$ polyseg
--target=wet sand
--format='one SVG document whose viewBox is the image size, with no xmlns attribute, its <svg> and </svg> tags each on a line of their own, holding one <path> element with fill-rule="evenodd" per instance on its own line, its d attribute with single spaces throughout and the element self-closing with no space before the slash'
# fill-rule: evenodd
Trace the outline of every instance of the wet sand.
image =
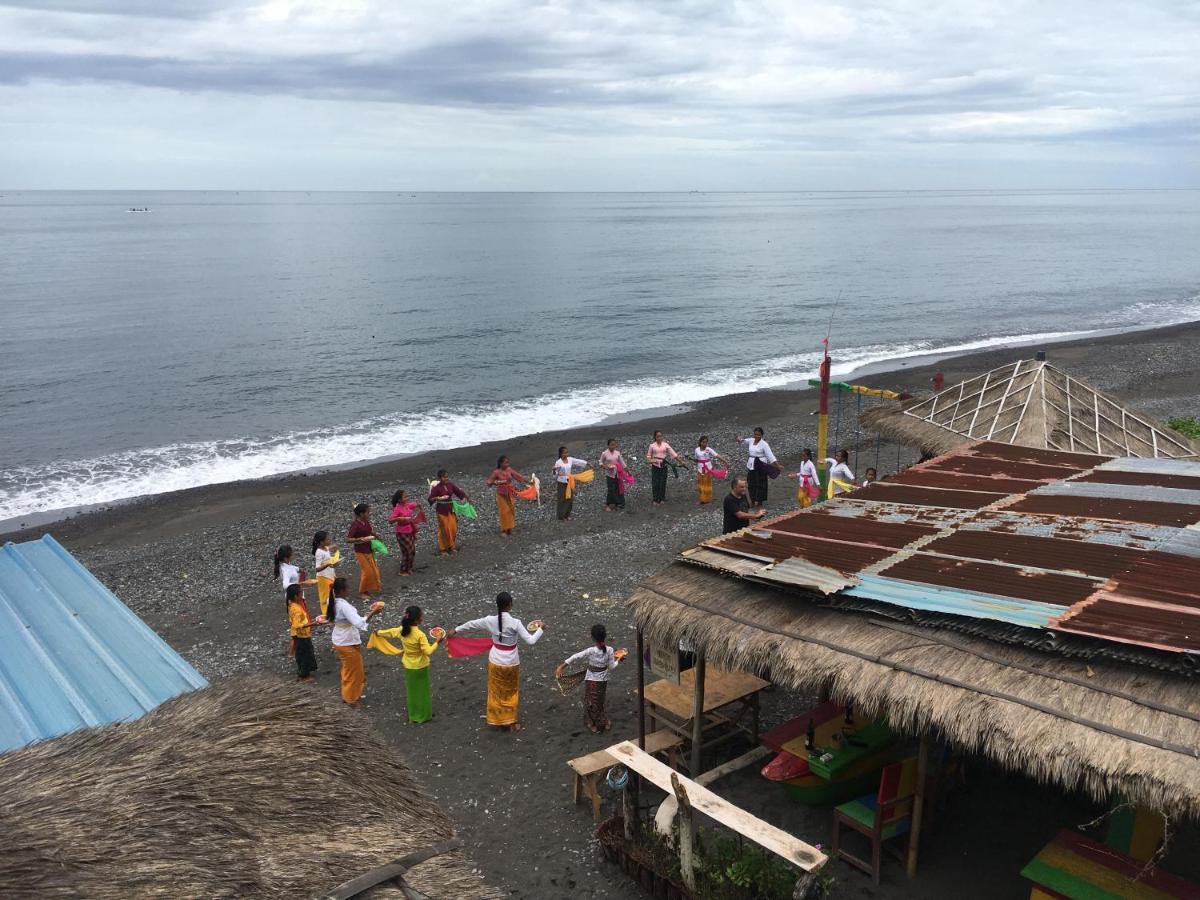
<svg viewBox="0 0 1200 900">
<path fill-rule="evenodd" d="M 548 633 L 534 648 L 523 650 L 522 713 L 527 729 L 517 736 L 494 733 L 484 726 L 484 659 L 449 660 L 440 652 L 433 660 L 434 721 L 422 726 L 406 725 L 402 674 L 396 659 L 367 653 L 367 693 L 360 711 L 395 745 L 457 824 L 488 878 L 523 897 L 638 897 L 636 887 L 600 859 L 587 806 L 572 807 L 567 760 L 636 734 L 633 665 L 617 669 L 608 695 L 613 732 L 597 737 L 583 729 L 579 693 L 562 697 L 551 676 L 557 663 L 587 643 L 592 622 L 606 621 L 612 645 L 632 648 L 635 634 L 621 602 L 634 584 L 668 563 L 676 552 L 720 530 L 721 485 L 711 507 L 698 506 L 693 478 L 670 479 L 666 506 L 652 508 L 644 464 L 623 513 L 604 512 L 602 482 L 581 488 L 570 523 L 555 520 L 550 469 L 558 444 L 594 462 L 607 436 L 617 436 L 629 460 L 640 460 L 654 427 L 662 428 L 678 451 L 688 453 L 699 433 L 709 433 L 714 448 L 738 460 L 733 437 L 761 424 L 781 460 L 798 462 L 798 448 L 815 444 L 814 391 L 775 391 L 725 397 L 656 419 L 542 434 L 342 470 L 195 489 L 137 501 L 6 537 L 22 541 L 49 531 L 77 555 L 130 606 L 210 679 L 255 669 L 293 680 L 283 600 L 268 571 L 275 546 L 290 542 L 305 563 L 312 534 L 319 527 L 344 536 L 354 502 L 371 501 L 377 533 L 386 529 L 387 499 L 398 486 L 422 496 L 436 468 L 445 467 L 480 507 L 480 519 L 461 526 L 462 553 L 438 558 L 431 527 L 421 532 L 415 576 L 396 578 L 396 554 L 383 559 L 385 626 L 397 625 L 406 604 L 423 606 L 427 624 L 455 625 L 494 610 L 492 599 L 499 589 L 514 593 L 518 617 L 545 619 Z M 1001 806 L 1011 822 L 961 812 L 924 843 L 920 896 L 965 897 L 1019 896 L 1022 883 L 1016 873 L 1053 829 L 1028 827 L 1027 805 L 1041 804 L 1045 821 L 1082 822 L 1092 807 L 1078 798 L 1054 796 L 1018 778 L 982 770 L 971 783 L 970 809 Z M 1200 413 L 1200 324 L 1052 345 L 1049 360 L 1158 418 Z M 494 501 L 482 483 L 502 451 L 520 471 L 541 476 L 548 503 L 519 505 L 517 534 L 506 539 L 498 535 Z M 828 842 L 829 812 L 790 805 L 751 770 L 729 780 L 728 787 L 811 841 Z M 865 877 L 841 869 L 838 896 L 910 897 L 913 887 L 892 864 L 877 891 Z M 963 356 L 941 363 L 948 384 L 1033 353 L 1031 347 Z M 914 460 L 915 453 L 861 434 L 856 470 L 877 463 L 882 475 Z M 916 363 L 855 380 L 896 389 L 925 389 L 936 365 Z M 780 690 L 764 695 L 764 728 L 796 715 L 809 701 Z M 336 665 L 325 635 L 315 639 L 321 670 L 317 684 L 296 689 L 336 692 Z M 772 483 L 771 510 L 792 509 L 794 492 L 781 480 Z M 853 406 L 845 405 L 838 445 L 855 445 Z M 340 573 L 358 580 L 354 562 L 343 562 Z M 320 828 L 319 791 L 314 794 L 314 827 Z"/>
</svg>

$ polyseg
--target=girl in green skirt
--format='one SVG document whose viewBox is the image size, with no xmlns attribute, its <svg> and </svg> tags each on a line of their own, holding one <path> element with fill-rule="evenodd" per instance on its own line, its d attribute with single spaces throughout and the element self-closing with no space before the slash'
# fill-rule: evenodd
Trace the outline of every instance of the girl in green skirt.
<svg viewBox="0 0 1200 900">
<path fill-rule="evenodd" d="M 430 720 L 433 716 L 429 673 L 430 657 L 436 650 L 439 642 L 430 642 L 420 627 L 423 617 L 421 607 L 408 606 L 401 623 L 402 662 L 405 674 L 406 698 L 409 722 L 413 724 L 420 724 Z"/>
</svg>

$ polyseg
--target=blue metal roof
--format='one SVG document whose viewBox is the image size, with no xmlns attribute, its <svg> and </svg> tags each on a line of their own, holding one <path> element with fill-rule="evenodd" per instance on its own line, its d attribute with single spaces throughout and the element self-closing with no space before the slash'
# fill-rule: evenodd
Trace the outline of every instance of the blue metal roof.
<svg viewBox="0 0 1200 900">
<path fill-rule="evenodd" d="M 208 686 L 205 679 L 53 538 L 46 534 L 41 540 L 5 545 L 0 553 L 0 670 L 0 753 L 77 730 L 136 718 L 176 695 Z"/>
<path fill-rule="evenodd" d="M 1070 607 L 1029 600 L 1004 597 L 986 593 L 907 581 L 880 575 L 860 574 L 858 578 L 859 584 L 841 592 L 846 595 L 918 610 L 993 620 L 1033 628 L 1046 628 L 1053 619 L 1064 614 Z"/>
</svg>

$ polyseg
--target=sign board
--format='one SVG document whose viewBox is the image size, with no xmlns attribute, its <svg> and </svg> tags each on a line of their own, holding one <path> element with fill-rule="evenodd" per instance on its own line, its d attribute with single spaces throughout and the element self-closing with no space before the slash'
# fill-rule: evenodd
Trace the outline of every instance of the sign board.
<svg viewBox="0 0 1200 900">
<path fill-rule="evenodd" d="M 672 644 L 657 646 L 653 645 L 649 647 L 649 666 L 652 673 L 678 686 L 680 680 L 679 653 L 677 647 Z"/>
</svg>

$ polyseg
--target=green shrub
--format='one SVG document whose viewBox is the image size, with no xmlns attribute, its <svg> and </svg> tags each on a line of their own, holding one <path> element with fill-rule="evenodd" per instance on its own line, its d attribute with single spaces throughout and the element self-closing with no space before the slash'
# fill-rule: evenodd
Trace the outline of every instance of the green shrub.
<svg viewBox="0 0 1200 900">
<path fill-rule="evenodd" d="M 1200 420 L 1193 416 L 1187 416 L 1185 417 L 1177 417 L 1168 419 L 1167 424 L 1173 429 L 1181 433 L 1190 438 L 1196 439 L 1200 439 Z"/>
</svg>

